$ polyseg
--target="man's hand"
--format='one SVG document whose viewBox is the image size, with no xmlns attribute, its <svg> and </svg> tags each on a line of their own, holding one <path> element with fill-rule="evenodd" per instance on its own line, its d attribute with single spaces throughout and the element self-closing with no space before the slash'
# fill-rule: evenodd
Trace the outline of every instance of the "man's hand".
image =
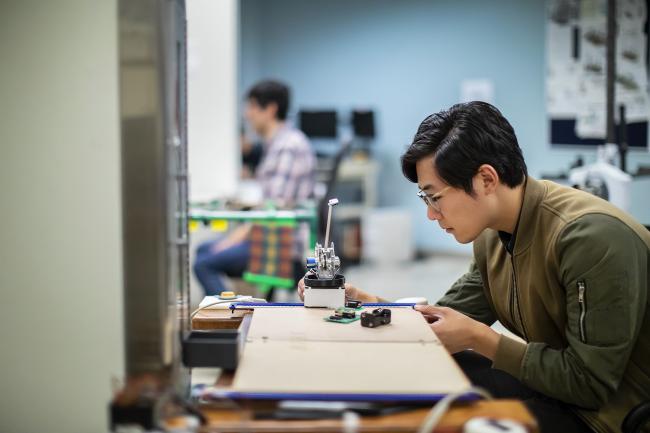
<svg viewBox="0 0 650 433">
<path fill-rule="evenodd" d="M 424 317 L 430 325 L 432 329 L 448 351 L 452 354 L 463 350 L 472 349 L 486 357 L 493 360 L 496 353 L 500 335 L 485 324 L 472 319 L 465 315 L 451 308 L 434 306 L 420 306 L 416 305 L 415 309 L 423 314 Z"/>
<path fill-rule="evenodd" d="M 372 295 L 368 294 L 357 288 L 345 282 L 345 293 L 346 299 L 352 299 L 367 303 L 375 303 L 379 301 L 377 296 Z M 297 288 L 298 294 L 300 299 L 304 301 L 304 289 L 305 291 L 304 276 L 299 282 Z"/>
</svg>

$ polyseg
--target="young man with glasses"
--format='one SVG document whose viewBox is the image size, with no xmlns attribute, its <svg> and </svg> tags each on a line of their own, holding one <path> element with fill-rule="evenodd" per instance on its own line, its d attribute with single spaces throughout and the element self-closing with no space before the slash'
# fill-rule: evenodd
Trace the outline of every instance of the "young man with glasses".
<svg viewBox="0 0 650 433">
<path fill-rule="evenodd" d="M 429 116 L 422 122 L 411 145 L 401 157 L 403 174 L 420 188 L 418 194 L 427 206 L 427 217 L 462 243 L 473 242 L 474 259 L 468 272 L 460 278 L 436 305 L 417 307 L 474 384 L 484 387 L 496 397 L 522 399 L 538 419 L 542 432 L 577 431 L 620 431 L 622 419 L 637 403 L 650 399 L 650 325 L 648 289 L 650 282 L 650 231 L 611 204 L 587 193 L 530 177 L 512 126 L 493 105 L 481 102 L 469 102 Z M 349 285 L 346 295 L 367 302 L 378 301 L 377 297 Z M 495 332 L 490 326 L 497 320 L 522 339 L 518 340 Z"/>
</svg>

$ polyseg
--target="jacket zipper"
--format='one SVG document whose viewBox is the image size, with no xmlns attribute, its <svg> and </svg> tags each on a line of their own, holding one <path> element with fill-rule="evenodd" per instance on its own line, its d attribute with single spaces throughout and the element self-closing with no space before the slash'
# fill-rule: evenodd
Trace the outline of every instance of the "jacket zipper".
<svg viewBox="0 0 650 433">
<path fill-rule="evenodd" d="M 514 310 L 515 312 L 515 289 L 516 283 L 514 277 L 514 271 L 513 273 L 512 282 L 512 286 L 513 288 L 510 294 L 510 309 L 509 307 L 511 317 L 512 317 L 513 324 L 516 328 L 516 320 Z"/>
<path fill-rule="evenodd" d="M 511 259 L 513 278 L 513 295 L 511 299 L 511 309 L 513 317 L 515 323 L 517 323 L 517 318 L 515 312 L 515 305 L 516 307 L 516 312 L 519 316 L 519 322 L 521 326 L 521 330 L 523 334 L 525 340 L 528 341 L 528 337 L 520 307 L 518 296 L 518 287 L 516 274 L 514 261 L 514 257 L 511 255 Z"/>
<path fill-rule="evenodd" d="M 578 294 L 578 302 L 580 310 L 579 321 L 579 328 L 580 340 L 584 343 L 586 343 L 586 335 L 585 324 L 586 308 L 585 297 L 586 285 L 584 280 L 580 280 L 577 282 Z"/>
</svg>

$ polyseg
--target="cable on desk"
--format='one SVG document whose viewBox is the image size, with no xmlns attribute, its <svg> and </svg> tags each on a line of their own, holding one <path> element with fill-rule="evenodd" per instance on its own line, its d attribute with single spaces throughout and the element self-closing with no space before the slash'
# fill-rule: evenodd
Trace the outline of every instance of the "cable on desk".
<svg viewBox="0 0 650 433">
<path fill-rule="evenodd" d="M 428 413 L 417 432 L 420 433 L 432 433 L 438 424 L 443 415 L 447 412 L 452 403 L 459 398 L 467 396 L 467 394 L 476 394 L 487 400 L 491 400 L 492 396 L 484 389 L 477 387 L 471 387 L 462 391 L 449 394 L 435 404 Z"/>
</svg>

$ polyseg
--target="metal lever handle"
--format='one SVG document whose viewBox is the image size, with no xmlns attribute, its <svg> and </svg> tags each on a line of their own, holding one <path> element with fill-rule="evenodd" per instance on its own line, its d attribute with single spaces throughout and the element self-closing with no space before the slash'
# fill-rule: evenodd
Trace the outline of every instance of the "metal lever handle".
<svg viewBox="0 0 650 433">
<path fill-rule="evenodd" d="M 328 217 L 327 222 L 325 239 L 324 246 L 325 248 L 329 248 L 329 247 L 330 226 L 331 222 L 332 208 L 339 203 L 338 199 L 334 198 L 328 201 Z"/>
</svg>

